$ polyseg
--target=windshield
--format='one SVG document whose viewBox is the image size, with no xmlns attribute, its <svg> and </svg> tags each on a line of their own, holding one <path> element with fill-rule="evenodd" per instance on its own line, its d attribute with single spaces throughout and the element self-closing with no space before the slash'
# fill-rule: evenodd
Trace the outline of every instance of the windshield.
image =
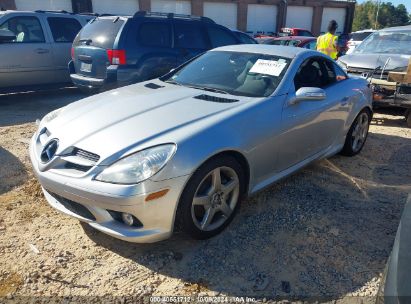
<svg viewBox="0 0 411 304">
<path fill-rule="evenodd" d="M 278 86 L 284 75 L 290 63 L 290 59 L 277 56 L 247 53 L 218 51 L 211 51 L 202 55 L 175 73 L 167 79 L 162 79 L 163 81 L 175 84 L 201 89 L 241 96 L 260 97 L 270 96 Z"/>
<path fill-rule="evenodd" d="M 374 33 L 365 39 L 354 51 L 354 53 L 369 53 L 392 54 L 400 54 L 411 55 L 411 31 L 381 31 Z"/>
</svg>

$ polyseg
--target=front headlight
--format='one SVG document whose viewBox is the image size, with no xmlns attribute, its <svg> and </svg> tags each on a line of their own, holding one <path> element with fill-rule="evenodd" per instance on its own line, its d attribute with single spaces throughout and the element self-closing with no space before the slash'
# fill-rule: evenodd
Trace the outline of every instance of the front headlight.
<svg viewBox="0 0 411 304">
<path fill-rule="evenodd" d="M 96 176 L 95 180 L 106 182 L 120 184 L 137 184 L 151 177 L 160 171 L 172 157 L 176 150 L 176 146 L 173 144 L 166 144 L 164 145 L 156 146 L 130 155 L 123 158 L 109 166 Z"/>
</svg>

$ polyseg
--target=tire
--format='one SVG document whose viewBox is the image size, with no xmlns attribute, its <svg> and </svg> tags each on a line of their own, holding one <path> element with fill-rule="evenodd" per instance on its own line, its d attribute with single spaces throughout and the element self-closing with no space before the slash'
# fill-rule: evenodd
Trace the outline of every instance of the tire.
<svg viewBox="0 0 411 304">
<path fill-rule="evenodd" d="M 407 110 L 405 114 L 406 123 L 407 127 L 411 128 L 411 110 Z"/>
<path fill-rule="evenodd" d="M 176 226 L 181 229 L 195 239 L 206 239 L 215 236 L 227 227 L 234 217 L 239 208 L 241 200 L 245 191 L 245 175 L 243 169 L 236 159 L 230 156 L 222 156 L 209 160 L 197 169 L 190 179 L 182 193 L 176 215 Z M 217 176 L 220 176 L 220 185 L 218 181 Z"/>
<path fill-rule="evenodd" d="M 371 112 L 367 109 L 363 109 L 357 116 L 354 121 L 349 130 L 346 137 L 344 146 L 341 152 L 342 155 L 348 156 L 352 156 L 356 155 L 360 153 L 365 143 L 368 136 L 368 132 L 371 119 Z"/>
</svg>

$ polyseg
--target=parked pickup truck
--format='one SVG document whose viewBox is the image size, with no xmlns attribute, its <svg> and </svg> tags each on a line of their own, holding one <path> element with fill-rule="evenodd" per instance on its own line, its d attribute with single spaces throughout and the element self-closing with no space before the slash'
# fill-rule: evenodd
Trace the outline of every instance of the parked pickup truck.
<svg viewBox="0 0 411 304">
<path fill-rule="evenodd" d="M 71 59 L 70 52 L 72 43 L 76 35 L 85 24 L 95 17 L 88 15 L 78 15 L 65 12 L 37 11 L 33 12 L 13 11 L 1 11 L 0 17 L 0 93 L 15 92 L 60 86 L 71 82 L 68 68 L 68 64 Z"/>
</svg>

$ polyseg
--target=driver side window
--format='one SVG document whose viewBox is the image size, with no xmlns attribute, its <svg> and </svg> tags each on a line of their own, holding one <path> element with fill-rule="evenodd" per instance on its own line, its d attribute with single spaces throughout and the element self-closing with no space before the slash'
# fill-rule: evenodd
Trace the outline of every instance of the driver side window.
<svg viewBox="0 0 411 304">
<path fill-rule="evenodd" d="M 313 57 L 304 61 L 301 65 L 295 76 L 294 81 L 295 91 L 303 87 L 315 87 L 323 89 L 336 82 L 336 75 L 333 63 L 321 57 Z"/>
<path fill-rule="evenodd" d="M 0 29 L 8 30 L 14 33 L 17 39 L 11 42 L 18 43 L 44 43 L 45 41 L 44 34 L 40 23 L 38 18 L 29 16 L 23 16 L 21 17 L 15 17 L 8 20 L 0 26 Z"/>
</svg>

